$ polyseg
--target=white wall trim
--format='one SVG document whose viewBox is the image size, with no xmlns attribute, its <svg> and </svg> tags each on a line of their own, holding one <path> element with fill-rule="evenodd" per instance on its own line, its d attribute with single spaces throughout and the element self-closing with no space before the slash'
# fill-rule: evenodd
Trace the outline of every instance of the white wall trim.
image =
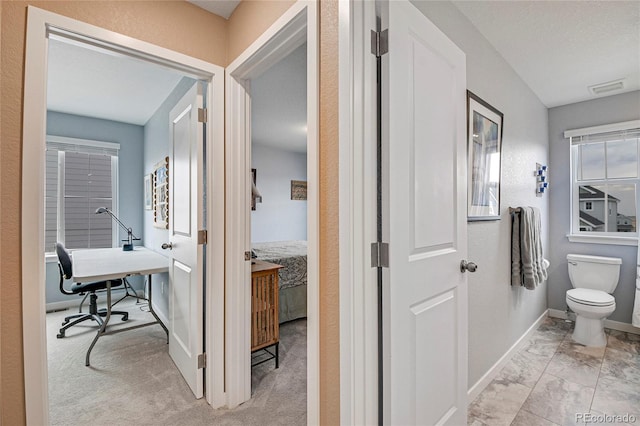
<svg viewBox="0 0 640 426">
<path fill-rule="evenodd" d="M 72 35 L 90 43 L 100 43 L 118 52 L 191 73 L 199 78 L 209 81 L 212 93 L 216 86 L 218 98 L 211 98 L 210 115 L 209 119 L 221 128 L 223 107 L 213 107 L 224 102 L 220 88 L 224 70 L 216 65 L 164 48 L 67 17 L 30 6 L 28 8 L 24 80 L 22 194 L 21 225 L 23 343 L 26 419 L 28 424 L 48 424 L 48 383 L 46 341 L 45 298 L 44 286 L 45 278 L 44 231 L 44 158 L 46 134 L 46 99 L 48 34 L 55 32 L 67 35 Z M 211 391 L 214 381 L 223 381 L 224 371 L 215 370 L 219 365 L 207 370 L 207 400 L 214 406 L 220 406 L 220 396 Z M 220 192 L 212 191 L 207 196 L 217 210 L 208 210 L 208 223 L 212 224 L 223 216 L 224 201 Z M 225 289 L 217 289 L 224 283 L 223 268 L 217 268 L 216 279 L 207 281 L 207 294 L 218 294 Z M 207 329 L 213 331 L 209 343 L 222 346 L 224 341 L 223 328 L 218 324 L 209 322 Z M 212 131 L 213 126 L 208 126 L 207 138 L 215 145 L 223 143 L 221 131 Z M 207 312 L 224 311 L 224 300 L 212 301 L 208 298 Z M 222 225 L 215 229 L 218 235 L 224 233 L 219 231 Z"/>
<path fill-rule="evenodd" d="M 640 128 L 640 120 L 634 120 L 630 121 L 590 127 L 570 130 L 564 131 L 564 138 L 568 138 L 587 135 L 619 131 L 627 130 L 635 128 Z"/>
<path fill-rule="evenodd" d="M 630 246 L 638 246 L 638 236 L 628 237 L 612 235 L 603 235 L 585 234 L 581 233 L 579 234 L 567 234 L 566 236 L 569 241 L 573 242 L 595 244 L 621 245 Z"/>
<path fill-rule="evenodd" d="M 370 265 L 370 243 L 376 240 L 376 210 L 375 81 L 376 77 L 375 58 L 370 52 L 370 30 L 376 28 L 375 2 L 339 2 L 339 113 L 340 132 L 339 153 L 340 179 L 339 183 L 340 277 L 340 413 L 341 423 L 347 425 L 378 424 L 378 339 L 377 320 L 377 270 Z"/>
<path fill-rule="evenodd" d="M 636 334 L 640 335 L 640 328 L 635 327 L 631 324 L 612 320 L 604 319 L 604 327 L 614 330 Z M 567 319 L 575 322 L 575 313 L 571 312 L 567 313 L 566 311 L 555 309 L 548 309 L 549 316 L 554 318 Z"/>
<path fill-rule="evenodd" d="M 529 328 L 489 370 L 468 390 L 468 401 L 470 405 L 476 397 L 484 390 L 499 373 L 502 369 L 511 359 L 524 345 L 527 341 L 538 328 L 549 314 L 549 310 L 546 310 Z"/>
<path fill-rule="evenodd" d="M 250 91 L 250 80 L 291 52 L 307 40 L 307 228 L 308 239 L 307 250 L 308 267 L 307 314 L 307 424 L 319 424 L 320 391 L 319 386 L 319 273 L 318 256 L 319 234 L 318 187 L 319 183 L 318 144 L 318 21 L 317 2 L 301 0 L 294 4 L 264 33 L 226 68 L 226 148 L 225 152 L 226 170 L 226 270 L 226 331 L 228 338 L 225 355 L 228 362 L 226 369 L 227 403 L 231 409 L 251 397 L 250 350 L 250 263 L 244 260 L 244 252 L 250 249 L 250 192 L 249 188 L 251 162 Z"/>
<path fill-rule="evenodd" d="M 162 309 L 159 309 L 156 303 L 152 303 L 152 304 L 154 311 L 158 317 L 159 317 L 163 324 L 169 324 L 169 320 L 165 314 Z"/>
</svg>

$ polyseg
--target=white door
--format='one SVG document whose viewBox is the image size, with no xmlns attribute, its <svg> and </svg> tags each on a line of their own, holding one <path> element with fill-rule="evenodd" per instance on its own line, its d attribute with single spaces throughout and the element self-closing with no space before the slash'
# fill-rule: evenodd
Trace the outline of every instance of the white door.
<svg viewBox="0 0 640 426">
<path fill-rule="evenodd" d="M 384 422 L 391 425 L 464 425 L 467 421 L 467 277 L 460 269 L 460 262 L 467 257 L 466 212 L 466 62 L 464 53 L 409 2 L 389 1 L 389 49 L 382 59 L 388 62 L 388 75 L 382 79 L 388 86 L 386 107 L 389 121 L 386 150 L 388 157 L 388 214 L 387 218 L 389 250 L 389 265 L 386 295 L 385 382 Z"/>
<path fill-rule="evenodd" d="M 172 146 L 172 155 L 169 162 L 169 225 L 170 247 L 166 252 L 170 258 L 169 275 L 170 279 L 169 310 L 169 353 L 196 397 L 200 399 L 203 395 L 203 370 L 198 368 L 198 355 L 203 353 L 203 263 L 202 246 L 198 244 L 198 230 L 201 229 L 203 216 L 203 154 L 203 124 L 198 122 L 198 109 L 202 107 L 203 101 L 201 85 L 197 82 L 170 112 L 170 130 Z"/>
</svg>

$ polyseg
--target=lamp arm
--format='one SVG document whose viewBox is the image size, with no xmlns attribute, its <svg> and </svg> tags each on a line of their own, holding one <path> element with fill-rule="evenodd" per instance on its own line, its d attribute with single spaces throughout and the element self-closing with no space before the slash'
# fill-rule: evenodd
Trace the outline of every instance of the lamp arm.
<svg viewBox="0 0 640 426">
<path fill-rule="evenodd" d="M 121 228 L 128 232 L 128 238 L 131 240 L 140 240 L 140 238 L 136 237 L 132 232 L 132 228 L 128 227 L 125 226 L 109 209 L 105 209 L 108 214 L 119 224 Z"/>
</svg>

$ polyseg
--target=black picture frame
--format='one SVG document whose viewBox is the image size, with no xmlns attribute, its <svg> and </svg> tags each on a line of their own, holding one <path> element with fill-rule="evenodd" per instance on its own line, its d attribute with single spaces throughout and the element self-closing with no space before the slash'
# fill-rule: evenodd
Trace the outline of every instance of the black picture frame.
<svg viewBox="0 0 640 426">
<path fill-rule="evenodd" d="M 467 221 L 481 221 L 500 220 L 500 194 L 503 126 L 504 114 L 470 91 L 467 91 L 467 95 L 468 179 Z"/>
</svg>

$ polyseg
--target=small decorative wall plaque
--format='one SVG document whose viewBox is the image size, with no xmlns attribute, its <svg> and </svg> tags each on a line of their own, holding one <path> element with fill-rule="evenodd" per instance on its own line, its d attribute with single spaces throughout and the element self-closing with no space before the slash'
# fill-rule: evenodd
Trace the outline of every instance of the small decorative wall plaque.
<svg viewBox="0 0 640 426">
<path fill-rule="evenodd" d="M 291 200 L 307 200 L 307 181 L 291 180 Z"/>
<path fill-rule="evenodd" d="M 153 192 L 153 202 L 154 226 L 158 228 L 168 229 L 169 225 L 169 157 L 165 157 L 164 159 L 155 165 L 153 175 L 153 181 L 154 185 Z"/>
</svg>

